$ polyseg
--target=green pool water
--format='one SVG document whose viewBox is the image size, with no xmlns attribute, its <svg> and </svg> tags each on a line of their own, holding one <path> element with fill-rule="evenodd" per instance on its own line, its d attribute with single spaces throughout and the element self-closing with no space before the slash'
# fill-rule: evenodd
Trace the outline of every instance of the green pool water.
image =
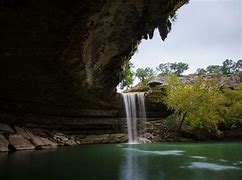
<svg viewBox="0 0 242 180">
<path fill-rule="evenodd" d="M 3 180 L 23 179 L 28 180 L 34 180 L 38 179 L 45 180 L 67 180 L 141 180 L 161 180 L 180 179 L 188 180 L 192 179 L 197 180 L 242 180 L 242 143 L 173 143 L 151 144 L 138 144 L 134 145 L 124 144 L 98 145 L 84 145 L 73 147 L 67 147 L 49 150 L 33 151 L 27 151 L 8 153 L 0 153 L 0 179 Z"/>
</svg>

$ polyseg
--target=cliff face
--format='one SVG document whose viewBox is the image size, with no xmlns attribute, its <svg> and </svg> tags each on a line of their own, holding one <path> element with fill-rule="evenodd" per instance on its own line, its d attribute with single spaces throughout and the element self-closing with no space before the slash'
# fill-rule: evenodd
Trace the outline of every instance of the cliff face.
<svg viewBox="0 0 242 180">
<path fill-rule="evenodd" d="M 44 138 L 48 138 L 58 144 L 100 143 L 121 142 L 127 141 L 126 132 L 126 122 L 120 97 L 115 92 L 115 87 L 119 83 L 123 66 L 132 56 L 142 38 L 152 38 L 154 29 L 158 28 L 163 41 L 172 26 L 169 19 L 179 7 L 188 1 L 186 0 L 102 0 L 98 1 L 90 0 L 53 0 L 49 1 L 45 0 L 40 1 L 26 0 L 0 0 L 0 7 L 0 86 L 0 122 L 4 128 L 8 125 L 15 130 L 10 133 L 0 128 L 0 140 L 7 146 L 5 138 L 9 139 L 9 143 L 12 138 L 21 138 L 17 130 L 21 128 Z M 161 113 L 155 114 L 154 110 L 158 112 L 163 108 L 153 103 L 147 107 L 149 117 L 160 117 Z M 31 142 L 36 141 L 32 138 Z"/>
<path fill-rule="evenodd" d="M 30 132 L 32 138 L 31 142 L 38 147 L 35 142 L 36 135 L 40 136 L 45 142 L 54 141 L 53 146 L 66 144 L 123 142 L 127 140 L 125 133 L 125 119 L 121 111 L 120 100 L 115 92 L 115 87 L 119 83 L 123 66 L 132 56 L 142 38 L 152 38 L 154 29 L 158 28 L 163 41 L 172 26 L 168 18 L 173 16 L 176 10 L 189 0 L 67 0 L 43 0 L 39 1 L 29 0 L 0 0 L 0 7 L 0 116 L 0 123 L 7 123 L 0 126 L 0 143 L 4 144 L 3 151 L 7 150 L 8 143 L 7 138 L 10 144 L 17 145 L 11 141 L 18 143 L 29 141 L 29 137 L 24 141 L 26 132 Z M 16 130 L 8 132 L 1 127 L 8 127 Z M 69 135 L 64 136 L 59 131 Z"/>
<path fill-rule="evenodd" d="M 16 0 L 2 0 L 0 3 L 0 21 L 1 25 L 0 42 L 0 80 L 1 84 L 0 93 L 0 105 L 2 110 L 41 113 L 45 113 L 74 114 L 80 110 L 88 107 L 97 109 L 109 107 L 110 102 L 110 98 L 115 97 L 115 88 L 120 80 L 120 76 L 124 63 L 128 61 L 135 51 L 139 43 L 142 38 L 152 38 L 154 29 L 158 27 L 162 38 L 164 40 L 170 28 L 170 23 L 168 19 L 178 8 L 184 4 L 188 0 L 117 0 L 113 1 L 105 0 L 96 1 L 92 0 L 86 0 L 82 1 L 76 0 L 64 1 L 66 0 L 38 1 L 24 0 L 20 2 Z"/>
</svg>

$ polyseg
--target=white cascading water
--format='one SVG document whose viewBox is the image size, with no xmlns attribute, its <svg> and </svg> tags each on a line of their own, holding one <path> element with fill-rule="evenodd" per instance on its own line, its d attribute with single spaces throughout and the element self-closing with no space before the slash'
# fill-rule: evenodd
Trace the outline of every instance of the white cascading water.
<svg viewBox="0 0 242 180">
<path fill-rule="evenodd" d="M 126 116 L 128 133 L 128 137 L 129 143 L 137 143 L 137 138 L 139 137 L 143 137 L 143 135 L 145 132 L 146 113 L 145 106 L 145 102 L 144 93 L 123 93 L 122 96 L 124 101 Z M 135 103 L 138 102 L 138 107 Z M 138 126 L 137 126 L 139 123 L 139 129 Z M 137 98 L 137 102 L 136 100 L 136 96 Z"/>
</svg>

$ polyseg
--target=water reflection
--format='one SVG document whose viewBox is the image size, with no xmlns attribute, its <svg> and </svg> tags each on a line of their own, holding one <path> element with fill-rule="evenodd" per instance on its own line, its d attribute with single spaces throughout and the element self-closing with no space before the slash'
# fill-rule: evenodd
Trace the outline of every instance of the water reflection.
<svg viewBox="0 0 242 180">
<path fill-rule="evenodd" d="M 132 148 L 133 150 L 132 145 L 128 145 L 128 147 L 129 148 L 125 149 L 124 156 L 124 160 L 121 166 L 120 180 L 144 180 L 148 178 L 147 165 L 147 159 L 146 157 L 141 155 L 135 151 L 131 150 Z"/>
<path fill-rule="evenodd" d="M 121 147 L 123 153 L 123 159 L 120 166 L 120 180 L 144 180 L 181 179 L 215 179 L 227 179 L 231 177 L 239 178 L 242 169 L 241 165 L 242 161 L 237 159 L 237 161 L 229 160 L 231 154 L 226 151 L 221 151 L 220 148 L 209 151 L 200 152 L 197 148 L 193 149 L 189 148 L 171 148 L 171 149 L 160 146 L 158 146 L 133 145 L 129 145 Z M 212 151 L 215 154 L 211 155 Z"/>
<path fill-rule="evenodd" d="M 142 180 L 157 179 L 161 180 L 163 179 L 167 179 L 166 167 L 164 167 L 167 163 L 166 158 L 168 158 L 174 156 L 182 156 L 185 151 L 181 150 L 166 150 L 158 151 L 150 150 L 149 148 L 145 149 L 144 146 L 141 150 L 133 145 L 129 144 L 126 148 L 123 148 L 123 157 L 124 159 L 121 165 L 120 180 Z M 172 160 L 170 160 L 169 163 L 172 164 Z M 164 162 L 163 158 L 165 158 Z"/>
</svg>

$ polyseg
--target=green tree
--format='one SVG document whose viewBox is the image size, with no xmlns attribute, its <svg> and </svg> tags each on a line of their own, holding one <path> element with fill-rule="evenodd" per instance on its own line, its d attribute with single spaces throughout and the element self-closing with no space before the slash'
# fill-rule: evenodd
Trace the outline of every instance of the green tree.
<svg viewBox="0 0 242 180">
<path fill-rule="evenodd" d="M 172 73 L 170 68 L 171 64 L 172 63 L 161 63 L 161 65 L 160 63 L 156 69 L 161 75 L 165 75 L 170 74 Z"/>
<path fill-rule="evenodd" d="M 225 98 L 224 101 L 223 105 L 223 109 L 220 112 L 221 115 L 224 121 L 223 124 L 224 124 L 226 128 L 233 129 L 240 127 L 242 127 L 242 83 L 237 87 L 236 87 L 233 89 L 227 88 L 223 90 L 223 94 Z"/>
<path fill-rule="evenodd" d="M 182 126 L 183 122 L 185 122 L 191 126 L 196 129 L 201 129 L 217 133 L 219 132 L 218 128 L 218 124 L 221 120 L 221 117 L 219 115 L 219 108 L 222 101 L 223 97 L 217 86 L 211 81 L 205 80 L 199 77 L 194 84 L 188 84 L 181 82 L 176 76 L 171 76 L 168 83 L 169 85 L 167 88 L 167 95 L 164 99 L 164 103 L 172 110 L 174 110 L 175 117 L 176 121 L 180 123 L 178 131 L 179 132 Z"/>
<path fill-rule="evenodd" d="M 226 59 L 222 64 L 221 68 L 221 72 L 226 75 L 232 74 L 235 70 L 236 68 L 236 62 L 235 62 L 232 60 Z"/>
<path fill-rule="evenodd" d="M 224 74 L 224 75 L 228 75 L 233 73 L 235 72 L 242 71 L 242 60 L 238 60 L 237 62 L 232 61 L 234 60 L 226 59 L 227 60 L 223 61 L 222 66 L 218 65 L 211 65 L 206 68 L 206 71 L 209 73 L 216 73 L 220 72 Z"/>
<path fill-rule="evenodd" d="M 202 68 L 198 68 L 196 71 L 197 74 L 199 75 L 206 74 L 208 72 L 206 70 Z"/>
<path fill-rule="evenodd" d="M 163 63 L 159 64 L 159 65 L 156 69 L 159 73 L 160 71 L 160 75 L 165 75 L 174 73 L 175 74 L 178 76 L 179 76 L 185 71 L 189 69 L 189 65 L 186 63 L 178 62 L 174 62 L 176 63 Z"/>
<path fill-rule="evenodd" d="M 177 62 L 179 63 L 176 62 L 174 63 L 172 63 L 170 67 L 172 72 L 173 72 L 178 76 L 179 76 L 185 71 L 189 69 L 189 65 L 187 63 Z"/>
<path fill-rule="evenodd" d="M 131 69 L 135 67 L 134 66 L 132 63 L 128 62 L 129 63 L 125 64 L 123 74 L 122 72 L 121 79 L 122 79 L 120 88 L 123 89 L 125 87 L 130 87 L 133 83 L 135 76 L 135 72 Z"/>
<path fill-rule="evenodd" d="M 136 77 L 142 82 L 143 82 L 148 79 L 149 79 L 154 76 L 155 76 L 155 70 L 154 72 L 153 68 L 145 67 L 147 68 L 138 68 L 136 71 Z"/>
<path fill-rule="evenodd" d="M 207 65 L 206 71 L 209 73 L 217 73 L 221 72 L 221 68 L 223 68 L 219 65 L 209 65 L 208 67 Z"/>
<path fill-rule="evenodd" d="M 235 71 L 242 71 L 242 59 L 241 59 L 237 61 L 236 64 Z"/>
</svg>

